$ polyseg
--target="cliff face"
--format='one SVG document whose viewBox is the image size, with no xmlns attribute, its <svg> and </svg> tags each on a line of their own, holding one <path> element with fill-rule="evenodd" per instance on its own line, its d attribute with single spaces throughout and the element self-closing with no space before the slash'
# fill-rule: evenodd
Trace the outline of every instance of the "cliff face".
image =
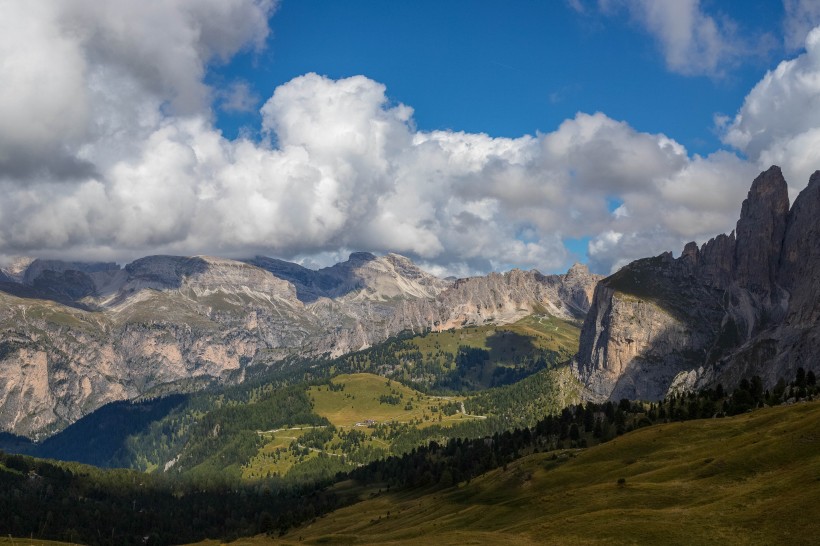
<svg viewBox="0 0 820 546">
<path fill-rule="evenodd" d="M 566 275 L 543 275 L 536 271 L 526 271 L 514 270 L 503 274 L 493 273 L 483 277 L 461 279 L 439 296 L 440 305 L 438 329 L 446 329 L 463 325 L 501 321 L 512 322 L 535 312 L 546 312 L 554 316 L 567 319 L 579 319 L 585 316 L 591 302 L 592 290 L 600 276 L 590 274 L 585 265 L 574 265 Z"/>
<path fill-rule="evenodd" d="M 672 258 L 670 253 L 631 264 L 597 286 L 593 303 L 582 330 L 576 366 L 588 387 L 600 398 L 653 398 L 664 394 L 680 369 L 685 369 L 691 360 L 703 361 L 709 357 L 715 334 L 720 329 L 723 312 L 720 292 L 700 285 L 692 280 Z"/>
<path fill-rule="evenodd" d="M 790 290 L 790 306 L 787 320 L 796 324 L 812 324 L 820 321 L 820 249 L 820 185 L 820 170 L 811 177 L 808 187 L 798 195 L 788 217 L 778 273 L 778 282 Z"/>
<path fill-rule="evenodd" d="M 338 355 L 377 343 L 404 330 L 418 331 L 513 321 L 535 311 L 546 311 L 563 318 L 581 318 L 589 305 L 588 297 L 599 278 L 576 266 L 565 276 L 519 271 L 447 282 L 425 273 L 406 258 L 393 254 L 380 257 L 355 252 L 348 261 L 317 271 L 277 260 L 257 258 L 245 262 L 208 257 L 151 256 L 121 267 L 114 264 L 26 260 L 11 265 L 0 279 L 0 429 L 42 438 L 108 402 L 132 398 L 150 392 L 197 388 L 210 381 L 241 382 L 250 365 L 274 365 L 287 356 Z"/>
<path fill-rule="evenodd" d="M 598 284 L 592 306 L 583 327 L 574 369 L 596 398 L 629 398 L 658 399 L 670 391 L 696 389 L 721 383 L 730 388 L 744 377 L 757 374 L 770 386 L 781 377 L 792 377 L 799 366 L 820 371 L 820 364 L 814 356 L 820 349 L 820 251 L 818 244 L 820 209 L 820 172 L 814 174 L 789 211 L 787 186 L 778 167 L 772 167 L 756 179 L 742 207 L 736 231 L 729 236 L 721 235 L 698 247 L 693 243 L 687 244 L 678 260 L 669 254 L 633 262 Z"/>
</svg>

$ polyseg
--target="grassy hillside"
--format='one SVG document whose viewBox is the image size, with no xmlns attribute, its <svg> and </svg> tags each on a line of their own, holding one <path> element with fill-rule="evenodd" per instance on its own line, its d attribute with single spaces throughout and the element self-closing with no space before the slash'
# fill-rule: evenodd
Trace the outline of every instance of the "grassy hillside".
<svg viewBox="0 0 820 546">
<path fill-rule="evenodd" d="M 516 383 L 482 391 L 467 398 L 464 403 L 467 412 L 471 413 L 491 415 L 502 420 L 508 428 L 517 427 L 530 427 L 547 415 L 559 413 L 563 408 L 580 401 L 580 392 L 583 387 L 566 365 L 557 368 L 542 370 Z"/>
<path fill-rule="evenodd" d="M 0 453 L 0 535 L 32 537 L 96 544 L 148 544 L 189 543 L 216 536 L 228 540 L 263 532 L 292 531 L 279 538 L 286 543 L 342 543 L 527 544 L 664 543 L 797 544 L 814 542 L 819 533 L 820 459 L 820 402 L 799 403 L 721 418 L 651 425 L 652 419 L 675 415 L 685 402 L 688 417 L 713 414 L 708 407 L 722 404 L 711 391 L 667 401 L 661 406 L 627 403 L 568 408 L 556 417 L 547 417 L 533 428 L 494 434 L 462 434 L 462 426 L 488 423 L 489 419 L 454 423 L 451 430 L 464 439 L 430 443 L 409 453 L 354 468 L 348 477 L 301 484 L 279 479 L 240 483 L 195 473 L 176 477 L 123 470 L 103 470 L 74 463 L 62 463 Z M 270 432 L 280 440 L 295 439 L 306 449 L 333 450 L 335 441 L 348 441 L 351 455 L 366 444 L 352 428 L 341 431 L 326 421 L 307 427 L 282 426 Z M 208 430 L 228 431 L 237 423 L 256 420 L 255 411 L 228 405 L 208 419 L 219 418 Z M 332 469 L 331 455 L 321 453 L 292 467 L 304 477 L 311 471 Z M 586 450 L 566 449 L 597 437 L 598 423 L 590 430 L 589 418 L 606 417 L 600 438 L 614 439 Z M 289 412 L 296 417 L 309 398 L 290 387 Z M 259 394 L 259 414 L 278 409 Z M 744 400 L 735 393 L 721 405 L 737 409 Z M 267 544 L 271 539 L 262 535 L 236 544 Z M 617 438 L 609 433 L 635 426 L 642 427 Z M 227 444 L 213 456 L 228 462 Z M 440 426 L 435 424 L 412 431 L 426 433 Z M 817 390 L 806 386 L 806 397 L 818 397 Z M 390 432 L 375 425 L 372 434 Z"/>
<path fill-rule="evenodd" d="M 170 397 L 138 403 L 116 403 L 95 412 L 41 445 L 18 445 L 17 439 L 0 438 L 0 448 L 39 456 L 193 477 L 209 484 L 282 478 L 299 483 L 328 478 L 386 456 L 405 453 L 432 440 L 442 443 L 453 437 L 476 438 L 517 426 L 530 426 L 549 413 L 555 413 L 577 399 L 577 386 L 558 365 L 577 348 L 578 326 L 546 315 L 533 315 L 511 325 L 477 327 L 390 340 L 365 351 L 330 361 L 293 361 L 240 386 L 212 388 L 197 394 Z M 382 373 L 347 373 L 360 369 Z"/>
<path fill-rule="evenodd" d="M 482 420 L 483 416 L 466 415 L 458 411 L 464 397 L 441 397 L 425 395 L 398 382 L 371 374 L 361 373 L 339 375 L 323 385 L 315 385 L 306 389 L 315 414 L 329 422 L 330 426 L 300 426 L 259 432 L 265 443 L 242 469 L 242 478 L 254 479 L 272 476 L 287 476 L 291 471 L 308 474 L 321 469 L 323 474 L 330 476 L 337 471 L 353 469 L 356 465 L 386 456 L 395 451 L 393 445 L 414 432 L 419 435 L 413 445 L 427 442 L 427 435 L 418 431 L 436 425 L 433 435 L 439 439 L 439 430 L 472 420 Z"/>
<path fill-rule="evenodd" d="M 490 325 L 472 327 L 456 330 L 448 330 L 441 332 L 433 332 L 409 340 L 423 353 L 456 353 L 460 346 L 466 346 L 494 351 L 492 355 L 498 360 L 515 358 L 517 352 L 530 352 L 534 349 L 541 349 L 559 352 L 578 343 L 579 328 L 574 324 L 546 314 L 542 315 L 531 315 L 511 324 L 498 326 Z"/>
<path fill-rule="evenodd" d="M 0 448 L 13 452 L 98 465 L 156 470 L 220 472 L 226 468 L 231 477 L 262 477 L 289 471 L 299 460 L 279 462 L 283 451 L 297 438 L 256 437 L 257 432 L 277 428 L 319 424 L 316 420 L 326 416 L 335 427 L 351 427 L 358 422 L 400 423 L 419 428 L 443 428 L 471 419 L 458 412 L 466 394 L 485 391 L 489 387 L 518 384 L 524 378 L 536 376 L 520 388 L 490 394 L 466 410 L 470 413 L 503 416 L 507 425 L 528 424 L 574 400 L 575 385 L 568 385 L 553 371 L 577 349 L 578 326 L 547 315 L 533 315 L 510 325 L 474 327 L 393 339 L 361 352 L 331 360 L 289 360 L 275 367 L 251 370 L 253 379 L 240 385 L 223 387 L 181 383 L 157 388 L 150 396 L 159 396 L 178 390 L 190 392 L 198 386 L 203 392 L 189 395 L 178 405 L 174 396 L 155 402 L 115 403 L 94 412 L 42 444 L 31 444 L 16 438 L 0 435 Z M 275 392 L 291 385 L 304 392 L 306 384 L 348 384 L 340 391 L 326 385 L 309 388 L 310 408 L 299 402 L 301 419 L 287 411 L 269 411 L 264 408 L 281 395 Z M 93 314 L 66 308 L 62 322 L 81 322 Z M 424 433 L 409 437 L 400 444 L 408 448 L 429 438 Z M 318 457 L 322 448 L 295 457 L 303 462 Z M 395 442 L 372 442 L 372 447 L 390 450 Z M 487 430 L 463 429 L 458 435 L 485 434 Z M 526 397 L 526 410 L 523 414 L 514 397 Z M 0 346 L 0 355 L 16 348 Z M 164 411 L 147 411 L 153 403 Z M 51 309 L 53 302 L 44 302 L 42 310 Z M 365 371 L 385 376 L 357 375 Z M 128 313 L 140 311 L 135 303 Z M 389 431 L 392 437 L 404 431 Z M 0 294 L 0 300 L 14 297 Z M 248 460 L 258 454 L 261 460 Z M 436 438 L 448 436 L 442 431 Z"/>
<path fill-rule="evenodd" d="M 530 316 L 510 325 L 485 325 L 397 338 L 356 353 L 337 359 L 333 366 L 335 373 L 350 372 L 369 372 L 399 380 L 424 391 L 457 392 L 474 391 L 514 383 L 543 369 L 555 366 L 569 359 L 577 350 L 580 332 L 579 325 L 544 314 Z"/>
<path fill-rule="evenodd" d="M 514 426 L 530 426 L 546 415 L 577 401 L 579 385 L 560 365 L 577 349 L 579 330 L 577 325 L 545 314 L 529 316 L 511 325 L 474 327 L 393 339 L 366 350 L 333 360 L 328 367 L 328 383 L 309 387 L 307 392 L 315 414 L 328 420 L 332 426 L 311 428 L 300 426 L 285 430 L 267 431 L 260 436 L 264 442 L 253 457 L 242 466 L 242 477 L 250 480 L 275 476 L 328 476 L 391 454 L 404 453 L 431 440 L 442 442 L 451 437 L 478 437 Z M 431 391 L 450 393 L 442 396 L 431 395 Z M 476 396 L 465 396 L 471 391 L 480 391 Z M 487 416 L 490 420 L 478 423 Z"/>
<path fill-rule="evenodd" d="M 369 420 L 380 422 L 394 421 L 405 422 L 417 421 L 419 425 L 441 416 L 445 418 L 440 409 L 441 405 L 459 403 L 464 397 L 437 397 L 425 395 L 398 382 L 371 374 L 344 374 L 336 377 L 330 382 L 337 390 L 328 385 L 310 387 L 308 393 L 314 405 L 314 411 L 327 419 L 336 426 L 350 426 Z M 446 420 L 452 420 L 454 416 L 446 416 Z"/>
<path fill-rule="evenodd" d="M 388 543 L 483 544 L 593 544 L 630 543 L 699 544 L 720 542 L 734 544 L 813 544 L 820 531 L 820 402 L 770 408 L 725 419 L 700 420 L 647 427 L 588 450 L 532 455 L 456 487 L 425 495 L 415 492 L 382 495 L 332 513 L 284 536 L 287 543 L 383 544 Z M 259 537 L 232 544 L 268 544 L 270 539 Z"/>
</svg>

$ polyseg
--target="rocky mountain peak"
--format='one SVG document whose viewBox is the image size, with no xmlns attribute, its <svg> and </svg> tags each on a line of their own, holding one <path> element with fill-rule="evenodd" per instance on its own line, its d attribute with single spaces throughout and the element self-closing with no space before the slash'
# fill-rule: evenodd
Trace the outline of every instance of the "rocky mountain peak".
<svg viewBox="0 0 820 546">
<path fill-rule="evenodd" d="M 28 265 L 23 276 L 23 282 L 27 284 L 32 284 L 45 272 L 51 272 L 59 274 L 71 271 L 88 274 L 109 271 L 116 271 L 120 269 L 118 264 L 111 262 L 84 262 L 35 259 Z"/>
<path fill-rule="evenodd" d="M 740 218 L 737 223 L 734 263 L 735 277 L 739 285 L 757 293 L 772 293 L 777 275 L 777 271 L 789 210 L 788 186 L 779 167 L 773 166 L 755 178 L 747 197 L 742 204 Z"/>
<path fill-rule="evenodd" d="M 587 265 L 579 263 L 575 263 L 567 272 L 563 277 L 563 283 L 566 285 L 581 285 L 585 286 L 589 285 L 593 285 L 602 277 L 591 273 Z"/>
<path fill-rule="evenodd" d="M 701 247 L 697 255 L 696 263 L 698 276 L 706 285 L 717 288 L 725 288 L 733 281 L 735 248 L 736 240 L 734 231 L 728 235 L 721 234 L 711 239 Z M 689 257 L 685 261 L 691 264 L 693 258 Z"/>
<path fill-rule="evenodd" d="M 203 295 L 219 292 L 223 294 L 240 292 L 260 298 L 274 297 L 292 304 L 296 303 L 297 295 L 294 286 L 288 280 L 279 278 L 263 268 L 247 262 L 209 256 L 180 257 L 176 256 L 152 256 L 138 260 L 127 265 L 128 279 L 123 287 L 124 292 L 131 293 L 147 288 L 158 290 L 193 290 L 194 294 Z"/>
<path fill-rule="evenodd" d="M 75 302 L 84 298 L 97 295 L 99 291 L 99 285 L 105 284 L 105 279 L 115 276 L 121 271 L 118 264 L 111 262 L 86 262 L 23 258 L 15 261 L 10 267 L 11 274 L 7 275 L 13 283 L 33 288 L 36 294 L 66 302 Z"/>
<path fill-rule="evenodd" d="M 566 276 L 571 277 L 581 275 L 589 275 L 590 273 L 588 266 L 584 264 L 576 262 L 571 266 L 567 272 Z"/>
<path fill-rule="evenodd" d="M 349 255 L 348 262 L 351 263 L 356 263 L 367 262 L 372 261 L 378 259 L 374 254 L 367 252 L 354 252 Z"/>
<path fill-rule="evenodd" d="M 817 187 L 820 186 L 820 170 L 817 170 L 811 175 L 809 183 L 807 187 L 812 189 L 812 191 L 816 190 Z"/>
<path fill-rule="evenodd" d="M 660 398 L 672 391 L 697 389 L 722 383 L 726 387 L 734 387 L 742 378 L 758 374 L 769 387 L 781 377 L 792 377 L 798 366 L 818 369 L 816 355 L 820 349 L 820 224 L 820 171 L 816 172 L 789 210 L 788 188 L 779 167 L 773 166 L 755 179 L 742 208 L 735 233 L 717 236 L 698 249 L 696 243 L 688 243 L 677 261 L 666 255 L 634 261 L 597 285 L 592 306 L 583 327 L 575 369 L 592 393 L 605 398 Z"/>
<path fill-rule="evenodd" d="M 326 274 L 338 279 L 338 284 L 329 296 L 334 297 L 350 295 L 349 297 L 377 300 L 388 298 L 433 298 L 451 284 L 423 271 L 406 257 L 392 253 L 381 257 L 365 252 L 352 253 L 348 261 L 320 270 L 319 273 Z"/>
<path fill-rule="evenodd" d="M 690 267 L 695 267 L 698 265 L 700 254 L 699 249 L 696 243 L 693 241 L 686 244 L 681 254 L 680 259 Z"/>
<path fill-rule="evenodd" d="M 603 276 L 592 274 L 585 264 L 575 263 L 562 278 L 561 287 L 559 290 L 561 297 L 585 314 L 591 305 L 593 298 L 595 286 Z"/>
<path fill-rule="evenodd" d="M 208 266 L 206 261 L 196 257 L 188 257 L 161 255 L 145 257 L 134 261 L 124 267 L 132 281 L 143 281 L 149 287 L 160 289 L 173 288 L 179 288 L 184 278 L 207 270 Z"/>
</svg>

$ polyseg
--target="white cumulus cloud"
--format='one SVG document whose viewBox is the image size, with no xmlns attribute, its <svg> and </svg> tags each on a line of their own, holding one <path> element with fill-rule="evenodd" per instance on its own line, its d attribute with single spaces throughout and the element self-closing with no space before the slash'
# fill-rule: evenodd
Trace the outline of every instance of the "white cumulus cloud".
<svg viewBox="0 0 820 546">
<path fill-rule="evenodd" d="M 516 266 L 551 271 L 566 267 L 571 257 L 562 240 L 590 238 L 589 255 L 593 269 L 607 272 L 631 259 L 677 249 L 690 239 L 701 241 L 733 227 L 741 202 L 766 153 L 775 154 L 773 140 L 762 141 L 753 163 L 726 152 L 691 157 L 684 147 L 666 135 L 643 133 L 602 113 L 579 113 L 548 132 L 508 139 L 456 131 L 422 131 L 415 126 L 412 107 L 391 100 L 385 85 L 363 76 L 335 79 L 308 73 L 267 91 L 262 108 L 262 140 L 226 139 L 214 125 L 212 106 L 249 109 L 254 94 L 239 81 L 216 91 L 204 84 L 207 68 L 247 48 L 263 48 L 274 3 L 263 0 L 180 0 L 173 2 L 75 1 L 28 3 L 0 0 L 4 18 L 0 19 L 0 80 L 15 82 L 0 89 L 0 255 L 27 254 L 68 258 L 129 260 L 148 253 L 213 254 L 227 256 L 274 255 L 316 265 L 337 259 L 346 249 L 405 253 L 439 273 L 471 274 Z M 726 140 L 752 155 L 758 126 L 754 107 L 746 107 L 727 125 Z M 777 141 L 807 152 L 816 122 Z M 814 63 L 810 53 L 793 61 L 800 66 Z M 766 104 L 762 91 L 746 102 Z M 14 47 L 19 40 L 28 40 L 30 48 Z"/>
<path fill-rule="evenodd" d="M 820 167 L 820 26 L 808 33 L 805 42 L 805 52 L 793 59 L 781 62 L 776 68 L 768 72 L 746 97 L 742 106 L 733 119 L 724 121 L 722 137 L 723 141 L 741 151 L 761 169 L 772 164 L 780 165 L 793 188 L 800 189 L 806 185 L 811 174 Z"/>
<path fill-rule="evenodd" d="M 719 6 L 711 5 L 704 7 L 700 0 L 598 0 L 587 5 L 580 0 L 574 0 L 568 5 L 580 14 L 588 15 L 596 13 L 611 17 L 626 12 L 635 24 L 643 28 L 657 43 L 668 69 L 673 72 L 689 76 L 702 76 L 721 77 L 732 67 L 750 56 L 763 55 L 776 45 L 772 34 L 757 34 L 753 39 L 744 35 L 737 22 L 726 14 L 719 11 Z M 805 0 L 791 0 L 798 5 Z"/>
<path fill-rule="evenodd" d="M 634 14 L 652 35 L 661 43 L 668 69 L 685 74 L 713 74 L 719 71 L 723 63 L 731 61 L 738 53 L 730 26 L 726 24 L 721 25 L 718 20 L 702 11 L 699 0 L 637 0 L 629 4 Z"/>
</svg>

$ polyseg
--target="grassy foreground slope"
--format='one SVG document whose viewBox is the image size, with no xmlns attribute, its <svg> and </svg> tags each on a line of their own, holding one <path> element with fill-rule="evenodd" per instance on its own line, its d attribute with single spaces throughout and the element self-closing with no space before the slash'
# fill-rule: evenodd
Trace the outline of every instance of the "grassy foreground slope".
<svg viewBox="0 0 820 546">
<path fill-rule="evenodd" d="M 638 543 L 691 544 L 715 543 L 746 544 L 811 544 L 820 536 L 820 401 L 796 405 L 769 408 L 730 418 L 691 421 L 647 427 L 585 451 L 535 454 L 456 487 L 424 495 L 412 492 L 384 494 L 332 513 L 275 541 L 293 543 L 389 544 L 393 543 L 476 544 L 585 544 Z M 265 544 L 273 540 L 261 537 L 236 544 Z"/>
</svg>

